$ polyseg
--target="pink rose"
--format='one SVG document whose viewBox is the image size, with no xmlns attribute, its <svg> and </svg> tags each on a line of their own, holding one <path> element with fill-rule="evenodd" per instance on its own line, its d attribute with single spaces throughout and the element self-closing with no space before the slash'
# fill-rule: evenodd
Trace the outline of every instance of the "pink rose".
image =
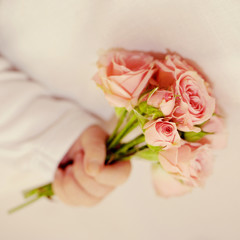
<svg viewBox="0 0 240 240">
<path fill-rule="evenodd" d="M 176 105 L 172 115 L 174 120 L 177 124 L 178 129 L 182 131 L 193 131 L 197 132 L 200 131 L 200 128 L 194 126 L 201 124 L 206 121 L 211 117 L 214 112 L 215 108 L 215 99 L 209 95 L 209 91 L 208 89 L 209 85 L 194 69 L 178 56 L 174 55 L 167 55 L 164 62 L 158 61 L 158 65 L 160 69 L 160 72 L 166 72 L 172 75 L 172 80 L 168 82 L 173 85 L 175 89 L 176 101 Z M 160 83 L 161 85 L 161 78 Z"/>
<path fill-rule="evenodd" d="M 164 148 L 164 150 L 165 150 L 171 147 L 178 146 L 180 143 L 181 138 L 180 137 L 177 130 L 176 125 L 175 123 L 171 122 L 163 121 L 161 118 L 156 120 L 147 122 L 144 127 L 145 131 L 144 133 L 145 135 L 145 140 L 149 145 L 154 146 L 159 146 Z"/>
<path fill-rule="evenodd" d="M 170 87 L 171 89 L 175 84 L 178 73 L 180 73 L 186 71 L 190 71 L 194 70 L 188 63 L 176 55 L 166 55 L 164 59 L 165 60 L 156 60 L 155 63 L 158 67 L 157 66 L 157 71 L 154 75 L 154 76 L 150 81 L 150 82 L 154 87 L 158 87 L 162 89 L 167 89 L 168 91 Z"/>
<path fill-rule="evenodd" d="M 153 57 L 145 53 L 134 51 L 116 50 L 112 50 L 107 52 L 101 56 L 98 62 L 99 70 L 94 79 L 100 87 L 104 90 L 106 97 L 111 104 L 116 107 L 125 107 L 130 111 L 137 103 L 138 99 L 140 95 L 146 87 L 155 70 L 154 66 Z"/>
<path fill-rule="evenodd" d="M 207 145 L 202 145 L 197 143 L 191 144 L 187 143 L 178 148 L 169 149 L 166 151 L 161 151 L 159 154 L 159 161 L 161 165 L 165 171 L 172 175 L 186 185 L 191 187 L 202 186 L 204 183 L 206 178 L 211 174 L 213 165 L 213 158 L 212 153 Z"/>
<path fill-rule="evenodd" d="M 168 173 L 164 170 L 162 168 L 159 164 L 154 164 L 152 167 L 152 179 L 154 187 L 156 192 L 158 196 L 169 198 L 167 197 L 179 196 L 184 194 L 187 193 L 192 190 L 192 187 L 188 186 L 189 185 L 184 184 L 178 179 L 173 175 Z"/>
<path fill-rule="evenodd" d="M 148 98 L 147 103 L 147 104 L 159 109 L 161 112 L 162 110 L 163 115 L 166 116 L 170 115 L 174 107 L 175 103 L 175 98 L 173 92 L 164 90 L 157 90 L 153 95 Z"/>
<path fill-rule="evenodd" d="M 216 115 L 214 115 L 201 127 L 203 131 L 211 133 L 213 133 L 214 134 L 209 134 L 203 137 L 200 141 L 203 144 L 208 144 L 214 149 L 220 149 L 225 147 L 227 142 L 227 135 L 225 125 L 223 120 L 224 119 Z"/>
</svg>

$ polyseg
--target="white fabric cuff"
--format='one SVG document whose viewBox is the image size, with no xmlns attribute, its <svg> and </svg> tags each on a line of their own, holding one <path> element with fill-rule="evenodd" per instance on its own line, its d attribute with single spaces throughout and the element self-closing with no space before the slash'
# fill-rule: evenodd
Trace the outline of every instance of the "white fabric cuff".
<svg viewBox="0 0 240 240">
<path fill-rule="evenodd" d="M 56 168 L 59 163 L 65 154 L 80 135 L 84 129 L 91 125 L 96 124 L 100 124 L 100 120 L 99 120 L 88 114 L 80 109 L 73 109 L 67 112 L 55 125 L 44 134 L 35 141 L 33 146 L 36 152 L 34 160 L 32 162 L 33 166 L 28 166 L 31 168 L 37 168 L 43 172 L 44 176 L 48 179 L 52 178 Z"/>
</svg>

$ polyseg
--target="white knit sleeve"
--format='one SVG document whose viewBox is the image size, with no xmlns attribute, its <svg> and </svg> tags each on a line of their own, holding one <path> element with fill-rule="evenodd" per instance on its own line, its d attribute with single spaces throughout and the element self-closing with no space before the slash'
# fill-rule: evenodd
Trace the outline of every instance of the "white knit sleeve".
<svg viewBox="0 0 240 240">
<path fill-rule="evenodd" d="M 9 190 L 18 189 L 24 187 L 30 187 L 34 184 L 40 184 L 44 181 L 51 181 L 55 170 L 58 163 L 76 139 L 87 126 L 97 123 L 99 121 L 91 115 L 85 112 L 78 104 L 74 103 L 69 100 L 56 98 L 50 95 L 44 87 L 32 81 L 24 74 L 13 69 L 5 58 L 0 57 L 0 154 L 0 167 L 1 171 L 0 178 L 0 192 L 5 192 Z"/>
</svg>

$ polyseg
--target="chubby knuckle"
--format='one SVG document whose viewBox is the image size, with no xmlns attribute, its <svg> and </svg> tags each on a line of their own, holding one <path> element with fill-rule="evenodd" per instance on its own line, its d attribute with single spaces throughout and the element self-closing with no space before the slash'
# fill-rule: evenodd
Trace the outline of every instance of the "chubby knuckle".
<svg viewBox="0 0 240 240">
<path fill-rule="evenodd" d="M 101 160 L 101 162 L 105 159 L 106 155 L 106 149 L 100 146 L 96 146 L 92 148 L 87 151 L 86 152 L 85 159 L 87 159 L 87 161 L 91 161 L 92 160 L 96 161 Z"/>
<path fill-rule="evenodd" d="M 95 136 L 96 138 L 105 139 L 107 135 L 107 133 L 98 125 L 93 125 L 89 127 L 86 131 L 86 133 L 90 135 L 91 136 Z"/>
<path fill-rule="evenodd" d="M 86 132 L 89 134 L 93 135 L 97 134 L 103 130 L 97 125 L 92 125 L 86 129 Z"/>
<path fill-rule="evenodd" d="M 69 189 L 70 189 L 72 190 L 70 186 L 68 189 L 64 188 L 67 190 L 63 200 L 66 204 L 74 206 L 77 206 L 82 205 L 82 200 L 78 195 L 76 191 L 71 191 L 70 193 Z"/>
<path fill-rule="evenodd" d="M 81 206 L 81 204 L 82 206 L 81 201 L 77 200 L 78 199 L 67 198 L 63 200 L 64 203 L 68 205 L 75 206 Z"/>
<path fill-rule="evenodd" d="M 80 180 L 82 175 L 81 173 L 83 170 L 82 171 L 82 167 L 83 169 L 82 164 L 80 164 L 77 162 L 73 164 L 73 176 L 76 180 Z"/>
<path fill-rule="evenodd" d="M 108 187 L 104 186 L 103 188 L 102 186 L 95 190 L 95 193 L 94 193 L 97 198 L 103 198 L 109 194 L 113 189 L 113 187 Z"/>
<path fill-rule="evenodd" d="M 88 150 L 92 151 L 94 148 L 98 147 L 100 149 L 105 149 L 106 147 L 106 142 L 104 138 L 100 138 L 94 135 L 90 137 L 89 136 L 85 138 L 83 138 L 82 142 L 84 150 Z"/>
<path fill-rule="evenodd" d="M 89 195 L 86 199 L 86 197 L 82 197 L 78 198 L 79 203 L 80 205 L 88 207 L 93 206 L 97 204 L 101 201 L 101 198 L 94 197 Z"/>
<path fill-rule="evenodd" d="M 96 124 L 93 125 L 89 126 L 90 127 L 86 130 L 90 131 L 94 131 L 92 132 L 98 131 L 103 129 L 99 128 L 101 127 Z"/>
<path fill-rule="evenodd" d="M 94 144 L 94 145 L 92 149 L 93 152 L 92 153 L 104 155 L 102 154 L 105 154 L 106 150 L 105 144 L 103 143 L 98 143 Z"/>
<path fill-rule="evenodd" d="M 74 205 L 74 204 L 71 199 L 69 199 L 65 194 L 64 198 L 63 196 L 58 196 L 60 200 L 64 203 L 68 205 Z"/>
</svg>

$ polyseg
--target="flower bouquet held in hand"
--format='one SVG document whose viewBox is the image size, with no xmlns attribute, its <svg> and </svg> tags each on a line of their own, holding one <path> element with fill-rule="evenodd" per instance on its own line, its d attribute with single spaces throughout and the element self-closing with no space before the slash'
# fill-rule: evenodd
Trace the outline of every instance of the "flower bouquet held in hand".
<svg viewBox="0 0 240 240">
<path fill-rule="evenodd" d="M 94 77 L 94 81 L 103 91 L 107 100 L 114 107 L 118 117 L 118 121 L 114 130 L 107 140 L 106 145 L 107 151 L 105 165 L 113 164 L 119 161 L 128 161 L 135 156 L 151 161 L 153 182 L 157 194 L 163 197 L 168 197 L 181 195 L 190 191 L 196 187 L 202 186 L 212 170 L 213 162 L 212 149 L 224 147 L 225 140 L 223 119 L 216 106 L 216 101 L 213 95 L 210 83 L 206 80 L 200 72 L 184 59 L 175 54 L 160 54 L 135 51 L 129 51 L 121 49 L 112 49 L 102 54 L 98 61 L 98 71 Z M 51 183 L 28 191 L 24 195 L 29 201 L 9 211 L 13 212 L 43 197 L 51 198 L 54 194 Z M 122 140 L 136 127 L 140 127 L 142 133 L 127 142 Z"/>
</svg>

